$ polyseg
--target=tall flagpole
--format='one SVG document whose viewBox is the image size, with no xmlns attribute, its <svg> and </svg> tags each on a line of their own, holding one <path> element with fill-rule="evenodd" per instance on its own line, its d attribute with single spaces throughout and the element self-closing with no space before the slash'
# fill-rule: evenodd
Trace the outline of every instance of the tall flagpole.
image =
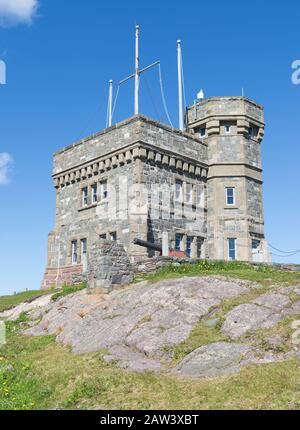
<svg viewBox="0 0 300 430">
<path fill-rule="evenodd" d="M 109 103 L 108 110 L 109 108 L 108 115 L 108 127 L 111 127 L 112 125 L 112 119 L 113 111 L 112 113 L 113 107 L 113 82 L 111 79 L 109 82 Z"/>
<path fill-rule="evenodd" d="M 182 75 L 182 57 L 181 46 L 181 42 L 179 39 L 177 42 L 178 66 L 178 86 L 179 106 L 179 128 L 182 132 L 184 130 L 184 126 L 183 107 L 183 96 Z"/>
<path fill-rule="evenodd" d="M 119 82 L 119 86 L 129 80 L 134 79 L 134 115 L 138 115 L 139 113 L 139 90 L 140 76 L 147 71 L 160 64 L 160 61 L 157 61 L 144 68 L 140 69 L 139 48 L 139 44 L 140 26 L 136 24 L 135 30 L 136 28 L 135 37 L 136 38 L 135 45 L 135 69 L 134 73 Z"/>
<path fill-rule="evenodd" d="M 137 24 L 136 29 L 136 37 L 135 56 L 135 82 L 134 101 L 134 115 L 138 115 L 139 111 L 139 38 L 140 28 Z"/>
</svg>

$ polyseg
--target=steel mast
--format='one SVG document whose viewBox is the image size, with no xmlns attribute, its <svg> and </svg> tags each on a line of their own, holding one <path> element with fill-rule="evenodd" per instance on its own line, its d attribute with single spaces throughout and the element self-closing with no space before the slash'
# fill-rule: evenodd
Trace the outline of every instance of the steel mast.
<svg viewBox="0 0 300 430">
<path fill-rule="evenodd" d="M 179 110 L 179 128 L 182 132 L 184 129 L 184 124 L 183 103 L 183 93 L 182 72 L 182 57 L 181 40 L 177 40 L 177 47 L 178 75 L 178 90 Z"/>
</svg>

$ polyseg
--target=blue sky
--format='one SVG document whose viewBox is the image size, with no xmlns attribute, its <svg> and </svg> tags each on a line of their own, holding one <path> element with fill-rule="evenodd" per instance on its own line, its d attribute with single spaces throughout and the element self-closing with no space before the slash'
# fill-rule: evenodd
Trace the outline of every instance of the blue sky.
<svg viewBox="0 0 300 430">
<path fill-rule="evenodd" d="M 291 83 L 292 62 L 300 58 L 299 30 L 300 5 L 295 2 L 273 2 L 271 8 L 268 3 L 255 0 L 250 2 L 230 1 L 201 2 L 192 0 L 186 3 L 154 0 L 150 2 L 132 1 L 103 2 L 98 0 L 39 0 L 0 0 L 0 58 L 7 64 L 7 85 L 0 86 L 0 172 L 1 221 L 0 226 L 0 295 L 20 290 L 39 288 L 46 262 L 47 234 L 54 227 L 55 195 L 51 179 L 52 152 L 104 127 L 106 119 L 107 85 L 109 79 L 119 80 L 132 72 L 134 64 L 134 24 L 141 24 L 141 61 L 144 66 L 157 59 L 161 59 L 166 97 L 173 122 L 177 125 L 177 95 L 176 40 L 182 38 L 187 102 L 191 104 L 200 88 L 204 88 L 206 96 L 241 95 L 243 86 L 246 96 L 264 105 L 267 125 L 262 150 L 264 170 L 264 192 L 266 235 L 271 244 L 280 249 L 289 251 L 300 248 L 300 201 L 299 196 L 300 156 L 299 133 L 300 87 Z M 148 73 L 141 85 L 141 112 L 165 121 L 159 91 L 157 69 Z M 133 93 L 132 82 L 121 87 L 115 118 L 116 122 L 133 114 Z M 300 262 L 300 254 L 290 258 L 273 257 L 278 261 Z M 9 166 L 8 178 L 3 169 L 5 163 Z M 3 160 L 3 153 L 9 154 L 12 160 Z"/>
</svg>

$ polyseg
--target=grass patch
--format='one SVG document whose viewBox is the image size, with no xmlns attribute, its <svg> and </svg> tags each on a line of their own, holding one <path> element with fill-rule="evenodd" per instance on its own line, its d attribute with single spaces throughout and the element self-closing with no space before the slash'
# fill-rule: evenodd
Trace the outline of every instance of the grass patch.
<svg viewBox="0 0 300 430">
<path fill-rule="evenodd" d="M 67 409 L 88 409 L 97 407 L 111 409 L 160 409 L 296 409 L 300 407 L 300 379 L 299 364 L 295 361 L 258 366 L 249 366 L 236 376 L 206 380 L 185 379 L 168 375 L 155 375 L 151 373 L 135 373 L 118 369 L 104 362 L 101 353 L 78 356 L 72 354 L 68 349 L 55 344 L 53 337 L 29 338 L 19 335 L 17 331 L 24 323 L 9 323 L 7 336 L 8 344 L 0 349 L 0 410 L 23 409 L 23 410 L 60 408 Z"/>
<path fill-rule="evenodd" d="M 196 324 L 188 338 L 183 342 L 173 348 L 169 348 L 166 352 L 171 353 L 173 360 L 173 365 L 180 361 L 188 354 L 198 348 L 207 344 L 222 341 L 230 342 L 231 340 L 226 335 L 221 332 L 221 328 L 225 320 L 226 315 L 235 307 L 242 304 L 250 302 L 262 294 L 268 291 L 270 292 L 270 288 L 266 287 L 256 289 L 252 288 L 248 293 L 231 299 L 223 300 L 220 305 L 217 306 L 215 310 L 212 308 L 210 313 Z M 209 320 L 217 320 L 216 324 L 212 326 L 207 325 Z"/>
<path fill-rule="evenodd" d="M 6 296 L 0 296 L 0 312 L 2 312 L 10 309 L 24 302 L 28 302 L 32 301 L 37 298 L 51 293 L 53 291 L 51 290 L 44 291 L 40 290 L 35 290 L 33 291 L 27 291 L 12 295 Z"/>
<path fill-rule="evenodd" d="M 152 409 L 167 410 L 193 409 L 300 409 L 300 378 L 299 361 L 291 360 L 287 362 L 245 367 L 238 375 L 206 380 L 202 379 L 186 379 L 166 373 L 158 375 L 148 372 L 136 373 L 116 368 L 113 363 L 108 364 L 103 359 L 104 351 L 96 353 L 77 356 L 71 353 L 69 349 L 56 344 L 53 336 L 29 338 L 19 334 L 19 330 L 26 327 L 28 323 L 26 314 L 21 314 L 18 322 L 7 322 L 7 344 L 0 348 L 0 410 L 19 409 L 23 410 L 42 409 L 88 409 L 99 408 L 113 410 Z M 186 276 L 218 275 L 222 274 L 229 277 L 247 279 L 262 284 L 261 288 L 251 288 L 248 294 L 232 299 L 223 301 L 219 307 L 211 310 L 210 315 L 200 321 L 194 328 L 188 339 L 168 352 L 172 353 L 174 358 L 173 364 L 197 348 L 205 344 L 222 340 L 229 341 L 220 330 L 226 313 L 239 304 L 246 303 L 267 291 L 272 291 L 269 285 L 284 284 L 297 284 L 300 280 L 299 274 L 286 272 L 269 267 L 259 266 L 255 268 L 242 263 L 208 263 L 202 262 L 198 264 L 164 268 L 155 275 L 147 278 L 153 281 Z M 292 332 L 291 323 L 297 317 L 288 317 L 271 329 L 248 333 L 241 340 L 264 349 L 268 349 L 265 338 L 274 334 L 280 334 L 286 339 L 283 350 L 290 349 Z M 75 288 L 65 286 L 56 299 L 83 289 L 85 284 Z M 217 324 L 212 326 L 206 325 L 209 319 L 218 319 Z M 146 316 L 140 323 L 150 322 L 150 317 Z"/>
<path fill-rule="evenodd" d="M 213 262 L 204 260 L 196 263 L 187 264 L 183 264 L 179 266 L 168 265 L 160 269 L 155 273 L 150 275 L 146 275 L 142 278 L 151 282 L 156 282 L 167 279 L 178 278 L 184 276 L 198 276 L 221 275 L 232 278 L 247 280 L 260 283 L 264 286 L 280 283 L 295 284 L 300 283 L 300 272 L 292 272 L 284 271 L 274 267 L 266 265 L 260 265 L 254 266 L 241 262 L 227 262 L 221 261 Z M 141 280 L 141 275 L 139 275 L 139 280 Z"/>
<path fill-rule="evenodd" d="M 81 284 L 72 286 L 66 285 L 66 284 L 62 286 L 61 291 L 58 292 L 52 296 L 52 301 L 56 301 L 60 299 L 61 298 L 80 291 L 88 287 L 87 286 L 85 283 L 83 283 Z"/>
</svg>

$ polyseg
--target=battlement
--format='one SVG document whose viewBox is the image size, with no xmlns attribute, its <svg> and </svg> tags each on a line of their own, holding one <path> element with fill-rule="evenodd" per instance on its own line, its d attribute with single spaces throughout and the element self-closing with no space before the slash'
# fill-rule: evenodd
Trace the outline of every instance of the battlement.
<svg viewBox="0 0 300 430">
<path fill-rule="evenodd" d="M 251 100 L 244 97 L 212 97 L 198 102 L 193 106 L 189 107 L 186 114 L 187 128 L 189 132 L 198 135 L 203 139 L 209 136 L 227 134 L 223 131 L 225 126 L 232 126 L 233 129 L 231 134 L 240 135 L 247 137 L 251 134 L 251 137 L 261 142 L 264 136 L 264 130 L 265 126 L 264 119 L 264 110 L 262 106 Z"/>
</svg>

